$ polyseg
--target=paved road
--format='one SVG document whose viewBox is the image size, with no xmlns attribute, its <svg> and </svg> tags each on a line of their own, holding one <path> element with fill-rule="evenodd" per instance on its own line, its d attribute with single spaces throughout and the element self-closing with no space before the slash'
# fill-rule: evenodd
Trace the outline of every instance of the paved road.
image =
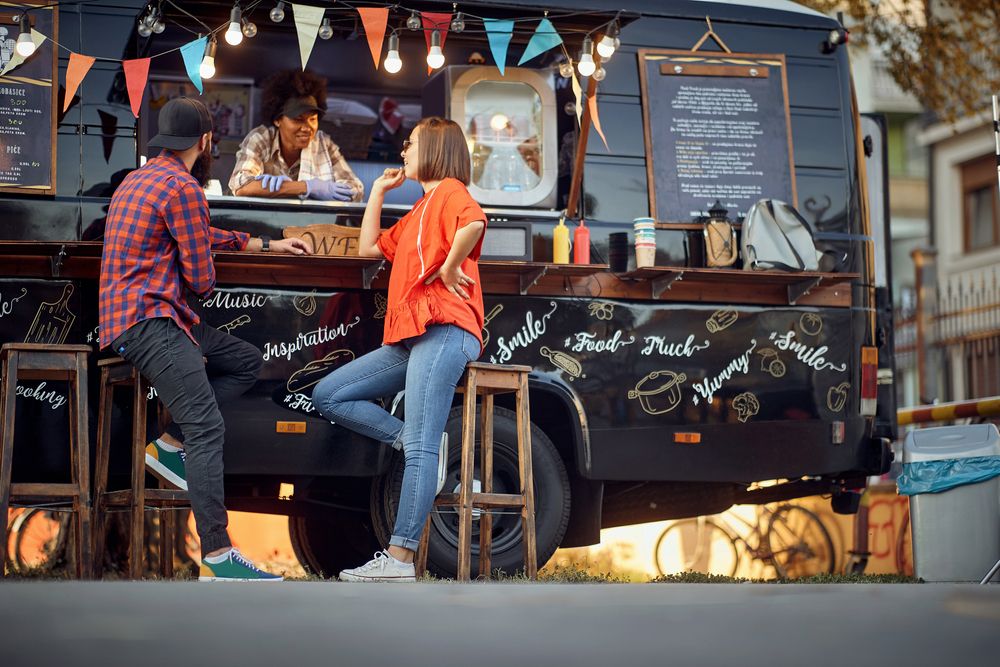
<svg viewBox="0 0 1000 667">
<path fill-rule="evenodd" d="M 804 665 L 1000 665 L 1000 586 L 904 585 L 678 585 L 458 584 L 380 585 L 332 583 L 228 584 L 95 582 L 12 582 L 0 584 L 0 665 L 89 665 L 141 667 L 236 666 L 296 667 L 362 665 L 564 666 L 705 665 Z"/>
</svg>

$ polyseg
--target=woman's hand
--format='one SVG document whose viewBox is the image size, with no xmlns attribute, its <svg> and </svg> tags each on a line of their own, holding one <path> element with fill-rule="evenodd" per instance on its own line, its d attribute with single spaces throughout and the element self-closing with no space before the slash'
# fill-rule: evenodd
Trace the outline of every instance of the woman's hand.
<svg viewBox="0 0 1000 667">
<path fill-rule="evenodd" d="M 453 267 L 445 263 L 433 274 L 425 281 L 425 285 L 429 285 L 439 278 L 449 291 L 459 297 L 466 300 L 471 298 L 465 288 L 474 285 L 475 281 L 463 272 L 459 266 Z"/>
<path fill-rule="evenodd" d="M 374 182 L 372 186 L 372 191 L 379 190 L 383 192 L 400 187 L 406 179 L 403 168 L 387 168 Z"/>
</svg>

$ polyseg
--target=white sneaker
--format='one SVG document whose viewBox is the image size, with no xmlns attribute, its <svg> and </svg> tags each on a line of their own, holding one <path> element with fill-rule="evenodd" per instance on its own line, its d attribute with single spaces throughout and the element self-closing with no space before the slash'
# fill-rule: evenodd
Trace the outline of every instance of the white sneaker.
<svg viewBox="0 0 1000 667">
<path fill-rule="evenodd" d="M 435 496 L 441 493 L 446 480 L 448 469 L 448 433 L 444 432 L 441 439 L 439 451 L 439 460 L 437 476 L 437 484 Z"/>
<path fill-rule="evenodd" d="M 386 550 L 375 552 L 373 559 L 359 567 L 342 571 L 339 575 L 340 581 L 364 582 L 403 583 L 416 581 L 415 572 L 415 567 L 413 563 L 403 563 L 390 556 Z"/>
</svg>

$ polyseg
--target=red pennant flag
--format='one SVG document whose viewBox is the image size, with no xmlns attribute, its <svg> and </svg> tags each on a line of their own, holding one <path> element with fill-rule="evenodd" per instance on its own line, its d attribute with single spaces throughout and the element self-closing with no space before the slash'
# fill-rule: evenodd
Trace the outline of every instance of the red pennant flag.
<svg viewBox="0 0 1000 667">
<path fill-rule="evenodd" d="M 361 18 L 363 23 L 368 44 L 371 51 L 376 70 L 378 70 L 382 51 L 382 46 L 386 30 L 389 10 L 388 8 L 358 8 L 357 10 Z"/>
<path fill-rule="evenodd" d="M 127 87 L 132 111 L 135 117 L 138 117 L 142 99 L 147 80 L 150 63 L 150 57 L 138 59 L 126 60 L 122 63 L 125 74 Z"/>
<path fill-rule="evenodd" d="M 434 30 L 439 30 L 441 39 L 441 48 L 444 48 L 446 37 L 450 26 L 452 15 L 451 13 L 421 12 L 421 17 L 423 25 L 427 50 L 429 51 L 431 44 L 431 37 Z M 428 66 L 428 75 L 434 70 Z"/>
<path fill-rule="evenodd" d="M 69 61 L 66 72 L 65 81 L 66 90 L 63 110 L 63 114 L 67 111 L 80 84 L 94 63 L 96 58 L 71 52 Z"/>
</svg>

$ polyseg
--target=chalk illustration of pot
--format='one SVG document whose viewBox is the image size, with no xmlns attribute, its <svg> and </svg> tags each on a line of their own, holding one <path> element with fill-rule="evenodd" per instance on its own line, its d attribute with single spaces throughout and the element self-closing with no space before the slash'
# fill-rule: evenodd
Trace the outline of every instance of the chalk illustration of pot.
<svg viewBox="0 0 1000 667">
<path fill-rule="evenodd" d="M 308 363 L 301 369 L 292 374 L 287 381 L 286 386 L 287 391 L 292 394 L 302 392 L 316 384 L 336 368 L 353 360 L 356 355 L 349 349 L 338 349 L 329 353 L 322 358 Z"/>
<path fill-rule="evenodd" d="M 757 352 L 762 356 L 761 365 L 761 369 L 776 378 L 784 377 L 786 371 L 786 366 L 780 359 L 774 349 L 770 348 L 765 348 Z"/>
<path fill-rule="evenodd" d="M 573 356 L 544 346 L 540 348 L 540 353 L 550 361 L 551 363 L 571 376 L 571 381 L 582 376 L 582 365 Z"/>
<path fill-rule="evenodd" d="M 503 304 L 496 304 L 485 316 L 482 330 L 483 342 L 483 348 L 485 349 L 489 342 L 490 338 L 490 333 L 487 327 L 490 323 L 503 309 Z"/>
<path fill-rule="evenodd" d="M 653 415 L 665 414 L 675 409 L 681 403 L 681 384 L 686 381 L 686 374 L 673 372 L 668 370 L 653 371 L 638 382 L 633 390 L 628 391 L 628 399 L 638 399 L 641 407 L 646 413 Z"/>
<path fill-rule="evenodd" d="M 706 322 L 706 328 L 711 333 L 715 333 L 723 330 L 729 327 L 737 321 L 738 317 L 738 312 L 730 309 L 723 309 L 715 312 Z"/>
<path fill-rule="evenodd" d="M 302 295 L 298 296 L 293 299 L 293 305 L 298 312 L 307 317 L 312 315 L 315 311 L 317 306 L 314 294 L 316 293 L 314 292 L 307 295 Z"/>
<path fill-rule="evenodd" d="M 849 395 L 850 383 L 845 381 L 834 387 L 829 388 L 827 396 L 827 402 L 829 410 L 833 412 L 840 412 L 845 406 Z"/>
</svg>

